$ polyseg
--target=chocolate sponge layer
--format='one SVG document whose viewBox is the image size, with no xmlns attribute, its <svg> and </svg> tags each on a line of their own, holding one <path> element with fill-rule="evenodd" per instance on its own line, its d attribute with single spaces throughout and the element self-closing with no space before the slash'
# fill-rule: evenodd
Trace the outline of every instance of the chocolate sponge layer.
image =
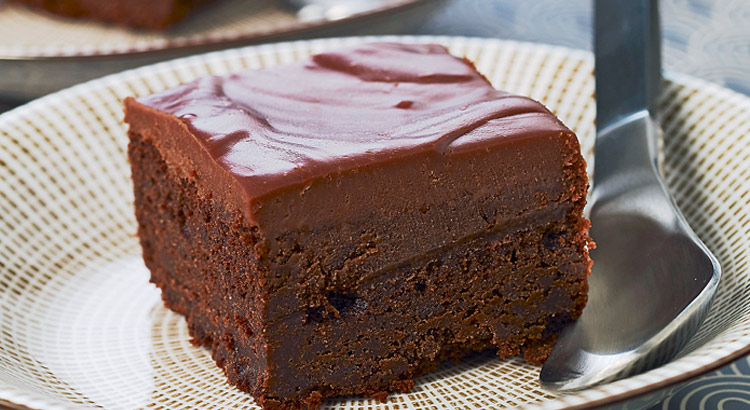
<svg viewBox="0 0 750 410">
<path fill-rule="evenodd" d="M 443 359 L 458 358 L 471 351 L 495 347 L 502 358 L 522 353 L 530 363 L 540 364 L 546 358 L 561 326 L 578 317 L 586 301 L 589 261 L 585 254 L 587 222 L 580 217 L 582 203 L 567 203 L 523 213 L 512 223 L 371 273 L 354 286 L 323 291 L 326 303 L 271 318 L 268 313 L 285 310 L 271 305 L 284 303 L 305 284 L 279 282 L 270 267 L 312 257 L 299 248 L 271 256 L 265 253 L 256 229 L 248 225 L 241 213 L 202 195 L 193 181 L 170 170 L 155 147 L 133 134 L 128 153 L 133 163 L 140 237 L 153 282 L 162 289 L 166 306 L 185 315 L 196 344 L 209 346 L 218 365 L 224 369 L 231 383 L 252 394 L 265 408 L 315 407 L 323 397 L 360 394 L 383 398 L 386 392 L 409 390 L 412 378 L 434 369 Z M 354 240 L 362 255 L 379 251 L 366 231 Z"/>
</svg>

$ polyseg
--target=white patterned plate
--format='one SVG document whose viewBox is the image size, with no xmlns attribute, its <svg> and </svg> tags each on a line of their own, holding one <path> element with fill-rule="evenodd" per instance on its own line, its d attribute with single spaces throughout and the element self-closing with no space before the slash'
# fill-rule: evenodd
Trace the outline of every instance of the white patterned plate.
<svg viewBox="0 0 750 410">
<path fill-rule="evenodd" d="M 381 37 L 319 40 L 258 46 L 192 57 L 122 73 L 64 90 L 0 116 L 0 401 L 35 408 L 53 409 L 102 407 L 113 409 L 150 408 L 222 408 L 254 405 L 252 398 L 228 385 L 206 349 L 191 346 L 183 318 L 164 308 L 141 260 L 132 206 L 133 196 L 125 150 L 127 142 L 121 103 L 124 96 L 148 94 L 210 73 L 221 74 L 247 67 L 260 68 L 297 60 L 311 53 Z M 330 400 L 324 406 L 340 409 L 413 409 L 488 408 L 519 406 L 552 408 L 585 407 L 621 401 L 668 387 L 718 367 L 749 351 L 750 335 L 750 100 L 720 87 L 676 74 L 665 82 L 660 105 L 663 126 L 666 179 L 690 224 L 722 263 L 725 273 L 707 321 L 679 359 L 648 373 L 563 397 L 543 391 L 537 381 L 539 369 L 517 359 L 501 360 L 489 353 L 474 355 L 458 363 L 450 363 L 419 379 L 412 393 L 392 395 L 386 405 L 362 398 Z M 546 104 L 579 135 L 585 154 L 591 164 L 594 121 L 592 57 L 584 52 L 527 43 L 448 37 L 401 37 L 405 42 L 436 42 L 448 45 L 454 54 L 468 56 L 498 88 L 532 96 Z"/>
</svg>

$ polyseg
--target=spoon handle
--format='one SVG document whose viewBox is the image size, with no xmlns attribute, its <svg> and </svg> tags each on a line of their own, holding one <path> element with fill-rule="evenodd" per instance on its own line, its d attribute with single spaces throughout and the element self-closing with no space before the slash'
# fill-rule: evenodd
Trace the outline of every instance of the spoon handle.
<svg viewBox="0 0 750 410">
<path fill-rule="evenodd" d="M 658 10 L 658 0 L 594 0 L 594 36 L 597 118 L 597 130 L 600 131 L 619 120 L 644 109 L 653 112 L 661 81 L 661 45 Z"/>
</svg>

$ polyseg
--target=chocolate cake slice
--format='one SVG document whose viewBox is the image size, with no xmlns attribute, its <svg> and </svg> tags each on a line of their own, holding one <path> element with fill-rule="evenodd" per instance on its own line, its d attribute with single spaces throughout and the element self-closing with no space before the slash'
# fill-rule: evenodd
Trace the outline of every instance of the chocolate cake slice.
<svg viewBox="0 0 750 410">
<path fill-rule="evenodd" d="M 529 363 L 543 363 L 561 327 L 579 316 L 587 300 L 589 222 L 582 217 L 588 183 L 577 137 L 539 102 L 493 89 L 469 61 L 451 56 L 442 46 L 380 43 L 319 54 L 301 63 L 198 80 L 166 91 L 125 102 L 140 240 L 146 264 L 168 307 L 184 315 L 196 344 L 208 346 L 231 383 L 252 394 L 263 408 L 316 408 L 326 396 L 363 395 L 384 399 L 388 392 L 410 390 L 413 378 L 436 368 L 441 361 L 491 347 L 503 358 L 522 353 Z"/>
</svg>

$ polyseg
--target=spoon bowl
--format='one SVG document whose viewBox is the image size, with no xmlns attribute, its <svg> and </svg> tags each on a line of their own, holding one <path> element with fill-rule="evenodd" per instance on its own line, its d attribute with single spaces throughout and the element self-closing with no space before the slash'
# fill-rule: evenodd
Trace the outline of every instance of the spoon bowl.
<svg viewBox="0 0 750 410">
<path fill-rule="evenodd" d="M 590 252 L 595 263 L 590 280 L 589 301 L 580 319 L 564 331 L 543 369 L 540 378 L 543 386 L 548 389 L 562 391 L 576 390 L 657 367 L 673 358 L 696 331 L 706 314 L 719 282 L 720 270 L 718 262 L 688 226 L 666 189 L 654 164 L 643 152 L 647 152 L 658 131 L 647 110 L 621 120 L 597 136 L 597 161 L 605 162 L 619 171 L 615 172 L 599 167 L 589 214 L 592 226 L 590 233 L 598 247 Z"/>
</svg>

